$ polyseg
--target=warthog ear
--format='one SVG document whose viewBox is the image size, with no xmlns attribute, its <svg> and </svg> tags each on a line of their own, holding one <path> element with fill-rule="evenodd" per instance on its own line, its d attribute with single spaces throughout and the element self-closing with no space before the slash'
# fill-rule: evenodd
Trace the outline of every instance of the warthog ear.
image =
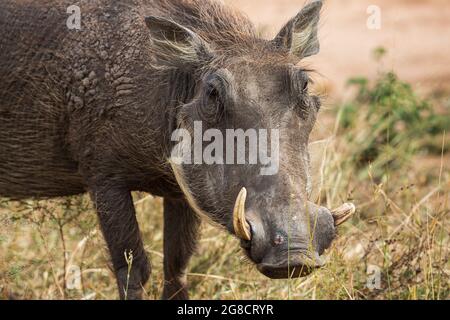
<svg viewBox="0 0 450 320">
<path fill-rule="evenodd" d="M 190 64 L 197 64 L 200 62 L 210 59 L 212 56 L 212 52 L 207 44 L 199 35 L 175 22 L 161 17 L 149 16 L 145 18 L 146 24 L 150 31 L 152 38 L 154 55 L 155 54 L 160 61 L 171 65 Z"/>
<path fill-rule="evenodd" d="M 289 49 L 291 53 L 301 58 L 307 57 L 318 53 L 320 49 L 320 46 L 317 34 L 318 30 L 318 26 L 322 4 L 322 0 L 314 0 L 303 8 L 301 11 L 284 26 L 274 40 L 277 46 Z"/>
</svg>

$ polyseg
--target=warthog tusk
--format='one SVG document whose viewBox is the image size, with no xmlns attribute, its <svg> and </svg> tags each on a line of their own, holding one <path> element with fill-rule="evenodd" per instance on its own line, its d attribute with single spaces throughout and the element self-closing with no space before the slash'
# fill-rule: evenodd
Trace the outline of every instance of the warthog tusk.
<svg viewBox="0 0 450 320">
<path fill-rule="evenodd" d="M 246 220 L 245 211 L 245 203 L 247 195 L 247 191 L 246 188 L 242 188 L 237 197 L 234 208 L 233 213 L 233 225 L 236 236 L 244 240 L 251 241 L 251 232 L 249 224 Z"/>
<path fill-rule="evenodd" d="M 336 227 L 340 225 L 346 221 L 355 213 L 356 209 L 355 205 L 351 203 L 344 203 L 343 205 L 336 209 L 331 211 L 331 213 L 334 219 L 334 223 Z"/>
</svg>

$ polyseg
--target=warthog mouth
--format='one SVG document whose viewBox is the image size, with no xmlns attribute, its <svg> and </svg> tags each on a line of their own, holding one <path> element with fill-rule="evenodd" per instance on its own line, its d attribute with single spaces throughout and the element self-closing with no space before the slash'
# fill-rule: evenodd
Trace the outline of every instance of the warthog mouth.
<svg viewBox="0 0 450 320">
<path fill-rule="evenodd" d="M 285 267 L 281 267 L 277 268 L 269 265 L 261 264 L 257 266 L 258 271 L 268 278 L 273 279 L 283 279 L 294 278 L 305 277 L 312 273 L 315 268 L 310 266 L 302 265 Z"/>
<path fill-rule="evenodd" d="M 304 277 L 309 275 L 316 269 L 321 268 L 324 264 L 322 260 L 318 257 L 314 259 L 308 257 L 308 255 L 302 254 L 301 257 L 297 257 L 290 260 L 285 260 L 277 264 L 261 263 L 257 265 L 257 270 L 267 277 L 274 279 L 283 279 Z"/>
</svg>

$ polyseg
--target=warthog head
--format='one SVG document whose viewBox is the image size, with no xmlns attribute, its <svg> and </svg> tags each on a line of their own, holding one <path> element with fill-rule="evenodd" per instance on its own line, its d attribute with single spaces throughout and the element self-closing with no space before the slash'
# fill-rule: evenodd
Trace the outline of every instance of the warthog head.
<svg viewBox="0 0 450 320">
<path fill-rule="evenodd" d="M 313 1 L 302 9 L 300 13 L 287 23 L 273 40 L 263 40 L 254 35 L 239 16 L 229 24 L 241 24 L 241 30 L 224 24 L 221 34 L 208 34 L 208 28 L 192 27 L 203 22 L 191 22 L 188 27 L 163 18 L 149 17 L 145 19 L 151 33 L 158 61 L 174 70 L 174 78 L 184 77 L 183 88 L 174 88 L 186 92 L 187 97 L 177 109 L 175 120 L 177 132 L 172 137 L 174 141 L 172 164 L 177 180 L 194 211 L 224 227 L 240 239 L 242 247 L 261 273 L 272 278 L 283 278 L 304 276 L 323 264 L 320 256 L 330 245 L 336 234 L 335 227 L 354 213 L 354 207 L 347 204 L 334 212 L 308 201 L 310 189 L 308 142 L 321 104 L 319 98 L 310 94 L 308 88 L 310 81 L 308 71 L 299 66 L 301 59 L 319 53 L 317 31 L 322 1 Z"/>
</svg>

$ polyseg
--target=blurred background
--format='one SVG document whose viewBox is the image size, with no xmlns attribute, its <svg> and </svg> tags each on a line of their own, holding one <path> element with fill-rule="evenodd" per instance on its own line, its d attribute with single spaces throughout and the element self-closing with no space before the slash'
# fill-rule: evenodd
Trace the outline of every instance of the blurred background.
<svg viewBox="0 0 450 320">
<path fill-rule="evenodd" d="M 346 93 L 344 89 L 347 80 L 359 74 L 374 78 L 381 67 L 373 62 L 373 50 L 380 47 L 386 48 L 387 53 L 383 60 L 384 70 L 395 70 L 399 77 L 412 83 L 418 90 L 431 91 L 449 89 L 450 82 L 450 2 L 443 0 L 343 0 L 337 1 L 329 0 L 324 2 L 324 7 L 322 11 L 320 32 L 321 50 L 320 54 L 310 59 L 311 65 L 325 77 L 330 93 L 333 97 L 343 97 Z M 281 27 L 303 7 L 305 0 L 225 0 L 224 2 L 242 10 L 257 24 L 264 35 L 269 38 L 274 37 Z M 369 29 L 367 23 L 372 15 L 372 6 L 378 6 L 381 15 L 380 29 Z"/>
</svg>

